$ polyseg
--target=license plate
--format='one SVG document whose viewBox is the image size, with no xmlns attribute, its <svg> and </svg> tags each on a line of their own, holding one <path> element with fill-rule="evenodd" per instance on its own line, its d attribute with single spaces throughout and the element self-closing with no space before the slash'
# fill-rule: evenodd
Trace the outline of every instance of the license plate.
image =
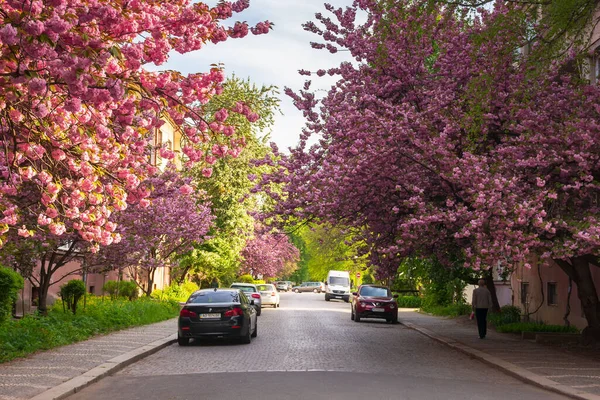
<svg viewBox="0 0 600 400">
<path fill-rule="evenodd" d="M 221 318 L 221 314 L 219 313 L 202 313 L 204 314 L 200 314 L 199 317 L 201 319 L 212 319 Z"/>
<path fill-rule="evenodd" d="M 383 312 L 386 310 L 383 308 L 373 308 L 372 311 L 375 312 Z"/>
</svg>

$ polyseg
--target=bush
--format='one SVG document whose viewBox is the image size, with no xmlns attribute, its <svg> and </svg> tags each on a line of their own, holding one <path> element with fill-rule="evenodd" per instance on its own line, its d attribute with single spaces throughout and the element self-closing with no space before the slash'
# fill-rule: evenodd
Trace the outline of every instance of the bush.
<svg viewBox="0 0 600 400">
<path fill-rule="evenodd" d="M 421 298 L 416 296 L 399 296 L 397 299 L 397 303 L 399 308 L 417 308 L 421 307 L 421 302 L 422 304 Z"/>
<path fill-rule="evenodd" d="M 151 297 L 162 300 L 168 300 L 178 302 L 182 302 L 186 301 L 192 293 L 199 289 L 198 285 L 191 281 L 187 281 L 182 284 L 173 283 L 168 287 L 162 291 L 160 290 L 154 290 L 151 295 Z"/>
<path fill-rule="evenodd" d="M 120 283 L 119 294 L 120 296 L 128 298 L 130 301 L 135 299 L 138 297 L 139 293 L 138 287 L 136 283 L 133 281 L 121 281 Z"/>
<path fill-rule="evenodd" d="M 60 287 L 60 292 L 59 294 L 62 300 L 63 306 L 63 311 L 65 311 L 65 307 L 69 310 L 74 314 L 76 314 L 77 308 L 77 304 L 80 298 L 85 295 L 85 291 L 86 287 L 84 282 L 80 280 L 71 280 Z"/>
<path fill-rule="evenodd" d="M 236 282 L 245 283 L 254 283 L 254 278 L 249 274 L 239 276 L 236 280 Z"/>
<path fill-rule="evenodd" d="M 137 284 L 133 281 L 107 281 L 103 287 L 103 291 L 109 295 L 113 300 L 119 297 L 124 297 L 130 300 L 135 300 L 138 296 L 139 292 Z"/>
<path fill-rule="evenodd" d="M 253 282 L 251 283 L 258 284 L 264 284 L 267 282 L 264 280 L 253 280 Z"/>
<path fill-rule="evenodd" d="M 176 317 L 179 312 L 179 305 L 174 302 L 161 302 L 145 298 L 133 301 L 123 299 L 113 300 L 102 297 L 89 297 L 87 306 L 76 315 L 71 312 L 63 312 L 61 305 L 56 304 L 50 309 L 47 317 L 35 315 L 29 315 L 19 320 L 10 320 L 0 326 L 0 362 L 5 362 L 18 357 L 22 357 L 40 350 L 45 350 L 87 339 L 91 336 L 131 327 L 153 323 Z"/>
<path fill-rule="evenodd" d="M 0 324 L 10 316 L 13 304 L 17 299 L 18 291 L 22 289 L 24 285 L 24 280 L 18 273 L 8 268 L 0 267 Z"/>
<path fill-rule="evenodd" d="M 436 305 L 429 305 L 423 304 L 422 311 L 429 313 L 433 315 L 440 316 L 457 317 L 461 315 L 467 315 L 471 313 L 472 309 L 470 305 L 462 303 L 457 303 L 459 304 L 454 304 L 442 306 Z"/>
<path fill-rule="evenodd" d="M 506 305 L 501 308 L 500 313 L 492 313 L 488 314 L 488 320 L 496 327 L 508 324 L 520 322 L 521 320 L 521 309 L 516 306 Z"/>
<path fill-rule="evenodd" d="M 541 332 L 564 333 L 578 333 L 579 329 L 573 326 L 551 325 L 547 325 L 542 323 L 536 322 L 516 322 L 514 323 L 509 323 L 496 327 L 496 331 L 504 333 L 511 333 L 534 332 Z"/>
</svg>

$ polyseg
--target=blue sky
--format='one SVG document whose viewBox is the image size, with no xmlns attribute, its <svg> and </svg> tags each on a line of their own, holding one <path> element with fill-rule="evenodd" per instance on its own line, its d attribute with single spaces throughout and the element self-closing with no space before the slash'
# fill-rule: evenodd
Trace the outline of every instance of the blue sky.
<svg viewBox="0 0 600 400">
<path fill-rule="evenodd" d="M 298 75 L 297 70 L 304 69 L 315 71 L 321 68 L 327 69 L 349 58 L 348 53 L 331 54 L 325 50 L 315 50 L 310 47 L 310 41 L 319 41 L 317 36 L 304 31 L 301 25 L 306 21 L 313 20 L 316 12 L 328 13 L 323 6 L 323 0 L 251 0 L 250 8 L 237 16 L 236 20 L 246 21 L 251 25 L 264 20 L 269 20 L 275 24 L 274 28 L 269 34 L 256 36 L 250 34 L 244 39 L 232 39 L 217 45 L 209 45 L 200 51 L 184 55 L 173 54 L 168 63 L 161 68 L 175 69 L 184 73 L 206 71 L 212 63 L 222 62 L 228 75 L 234 74 L 241 78 L 249 77 L 251 81 L 259 85 L 274 85 L 280 87 L 281 107 L 284 115 L 277 117 L 270 139 L 277 143 L 282 152 L 297 143 L 300 131 L 304 124 L 304 120 L 300 112 L 296 110 L 289 98 L 283 94 L 283 88 L 300 89 L 307 77 Z M 328 89 L 334 82 L 332 77 L 319 78 L 314 75 L 312 89 Z M 351 5 L 352 0 L 329 0 L 330 4 L 339 7 Z M 207 0 L 208 5 L 216 5 L 216 0 Z"/>
</svg>

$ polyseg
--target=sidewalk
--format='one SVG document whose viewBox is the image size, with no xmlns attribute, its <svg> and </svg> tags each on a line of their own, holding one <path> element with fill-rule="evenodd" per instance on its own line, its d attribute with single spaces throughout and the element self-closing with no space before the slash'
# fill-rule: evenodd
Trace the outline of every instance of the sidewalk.
<svg viewBox="0 0 600 400">
<path fill-rule="evenodd" d="M 401 323 L 472 357 L 476 358 L 526 382 L 578 399 L 600 400 L 600 360 L 589 357 L 582 357 L 564 350 L 522 339 L 518 335 L 498 333 L 489 329 L 485 340 L 479 339 L 475 322 L 431 316 L 418 313 L 412 310 L 400 309 L 399 318 Z"/>
<path fill-rule="evenodd" d="M 119 331 L 55 349 L 38 353 L 22 359 L 0 364 L 0 400 L 24 400 L 28 399 L 47 400 L 63 398 L 80 388 L 116 371 L 146 355 L 150 354 L 174 342 L 176 338 L 177 318 L 158 323 Z"/>
</svg>

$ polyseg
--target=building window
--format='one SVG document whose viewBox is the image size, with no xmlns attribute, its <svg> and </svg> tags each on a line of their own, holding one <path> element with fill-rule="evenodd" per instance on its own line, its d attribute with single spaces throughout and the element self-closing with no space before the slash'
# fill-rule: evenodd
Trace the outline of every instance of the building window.
<svg viewBox="0 0 600 400">
<path fill-rule="evenodd" d="M 89 292 L 90 294 L 94 294 L 95 290 L 95 286 L 89 286 Z"/>
<path fill-rule="evenodd" d="M 521 282 L 521 293 L 520 291 L 521 299 L 521 304 L 523 304 L 524 305 L 529 303 L 529 283 L 527 282 Z"/>
<path fill-rule="evenodd" d="M 162 132 L 161 130 L 157 128 L 154 133 L 153 138 L 152 149 L 151 147 L 149 161 L 151 165 L 156 166 L 157 166 L 158 162 L 158 156 L 162 142 L 163 138 L 162 137 Z"/>
<path fill-rule="evenodd" d="M 558 304 L 557 291 L 557 284 L 553 282 L 549 282 L 547 285 L 547 304 L 550 305 L 556 305 Z"/>
<path fill-rule="evenodd" d="M 595 84 L 600 84 L 600 53 L 597 49 L 589 58 L 588 70 L 589 74 L 589 79 L 590 83 Z"/>
</svg>

